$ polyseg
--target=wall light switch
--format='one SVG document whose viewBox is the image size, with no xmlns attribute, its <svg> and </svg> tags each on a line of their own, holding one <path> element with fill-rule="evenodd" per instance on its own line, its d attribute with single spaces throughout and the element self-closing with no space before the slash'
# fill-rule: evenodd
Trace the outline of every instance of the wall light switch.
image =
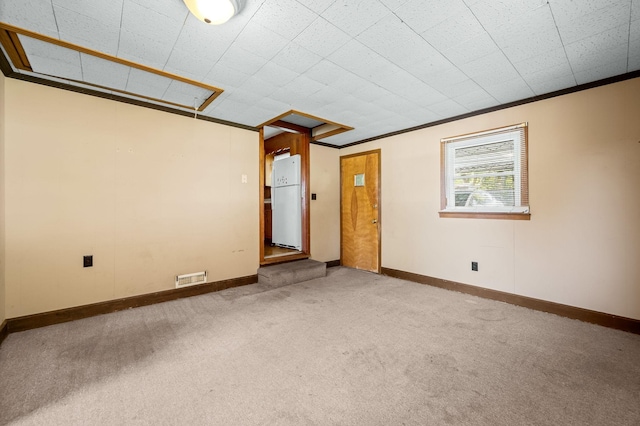
<svg viewBox="0 0 640 426">
<path fill-rule="evenodd" d="M 93 265 L 93 257 L 92 255 L 88 255 L 83 257 L 83 267 L 92 267 Z"/>
<path fill-rule="evenodd" d="M 242 174 L 241 177 L 241 183 L 246 184 L 248 181 L 247 175 L 246 174 Z"/>
</svg>

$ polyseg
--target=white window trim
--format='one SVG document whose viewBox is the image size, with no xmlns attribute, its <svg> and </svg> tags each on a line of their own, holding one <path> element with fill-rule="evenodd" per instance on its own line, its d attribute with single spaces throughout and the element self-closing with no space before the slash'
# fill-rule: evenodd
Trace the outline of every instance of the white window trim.
<svg viewBox="0 0 640 426">
<path fill-rule="evenodd" d="M 445 188 L 446 206 L 439 212 L 444 213 L 466 213 L 473 214 L 481 213 L 529 214 L 529 206 L 522 206 L 522 167 L 521 160 L 522 144 L 526 142 L 521 138 L 521 132 L 518 128 L 525 127 L 527 123 L 458 137 L 442 139 L 441 143 L 445 143 L 444 149 L 445 161 L 445 172 L 443 177 Z M 510 140 L 514 142 L 514 206 L 475 206 L 471 207 L 461 206 L 455 206 L 455 189 L 452 178 L 455 174 L 454 153 L 456 149 Z M 510 128 L 514 130 L 509 132 Z"/>
</svg>

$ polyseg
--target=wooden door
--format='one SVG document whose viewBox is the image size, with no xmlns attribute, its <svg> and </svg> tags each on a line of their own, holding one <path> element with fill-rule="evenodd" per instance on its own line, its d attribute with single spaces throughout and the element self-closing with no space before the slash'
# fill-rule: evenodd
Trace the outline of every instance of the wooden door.
<svg viewBox="0 0 640 426">
<path fill-rule="evenodd" d="M 380 267 L 380 169 L 380 150 L 376 150 L 358 154 L 341 157 L 341 264 L 345 266 L 380 273 Z"/>
</svg>

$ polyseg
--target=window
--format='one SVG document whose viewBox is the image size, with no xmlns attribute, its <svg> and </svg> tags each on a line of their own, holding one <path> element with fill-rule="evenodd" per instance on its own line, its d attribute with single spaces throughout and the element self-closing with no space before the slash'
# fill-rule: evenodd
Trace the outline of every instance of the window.
<svg viewBox="0 0 640 426">
<path fill-rule="evenodd" d="M 463 217 L 517 219 L 529 219 L 527 159 L 527 123 L 468 135 L 441 139 L 442 169 L 440 217 Z"/>
</svg>

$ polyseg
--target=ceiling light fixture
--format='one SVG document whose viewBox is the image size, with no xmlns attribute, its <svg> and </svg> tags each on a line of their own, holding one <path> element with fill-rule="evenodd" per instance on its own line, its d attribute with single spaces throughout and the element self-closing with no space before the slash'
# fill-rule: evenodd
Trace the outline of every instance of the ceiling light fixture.
<svg viewBox="0 0 640 426">
<path fill-rule="evenodd" d="M 239 9 L 238 0 L 183 0 L 190 11 L 196 18 L 208 24 L 217 25 L 225 23 L 232 17 L 238 13 Z"/>
</svg>

